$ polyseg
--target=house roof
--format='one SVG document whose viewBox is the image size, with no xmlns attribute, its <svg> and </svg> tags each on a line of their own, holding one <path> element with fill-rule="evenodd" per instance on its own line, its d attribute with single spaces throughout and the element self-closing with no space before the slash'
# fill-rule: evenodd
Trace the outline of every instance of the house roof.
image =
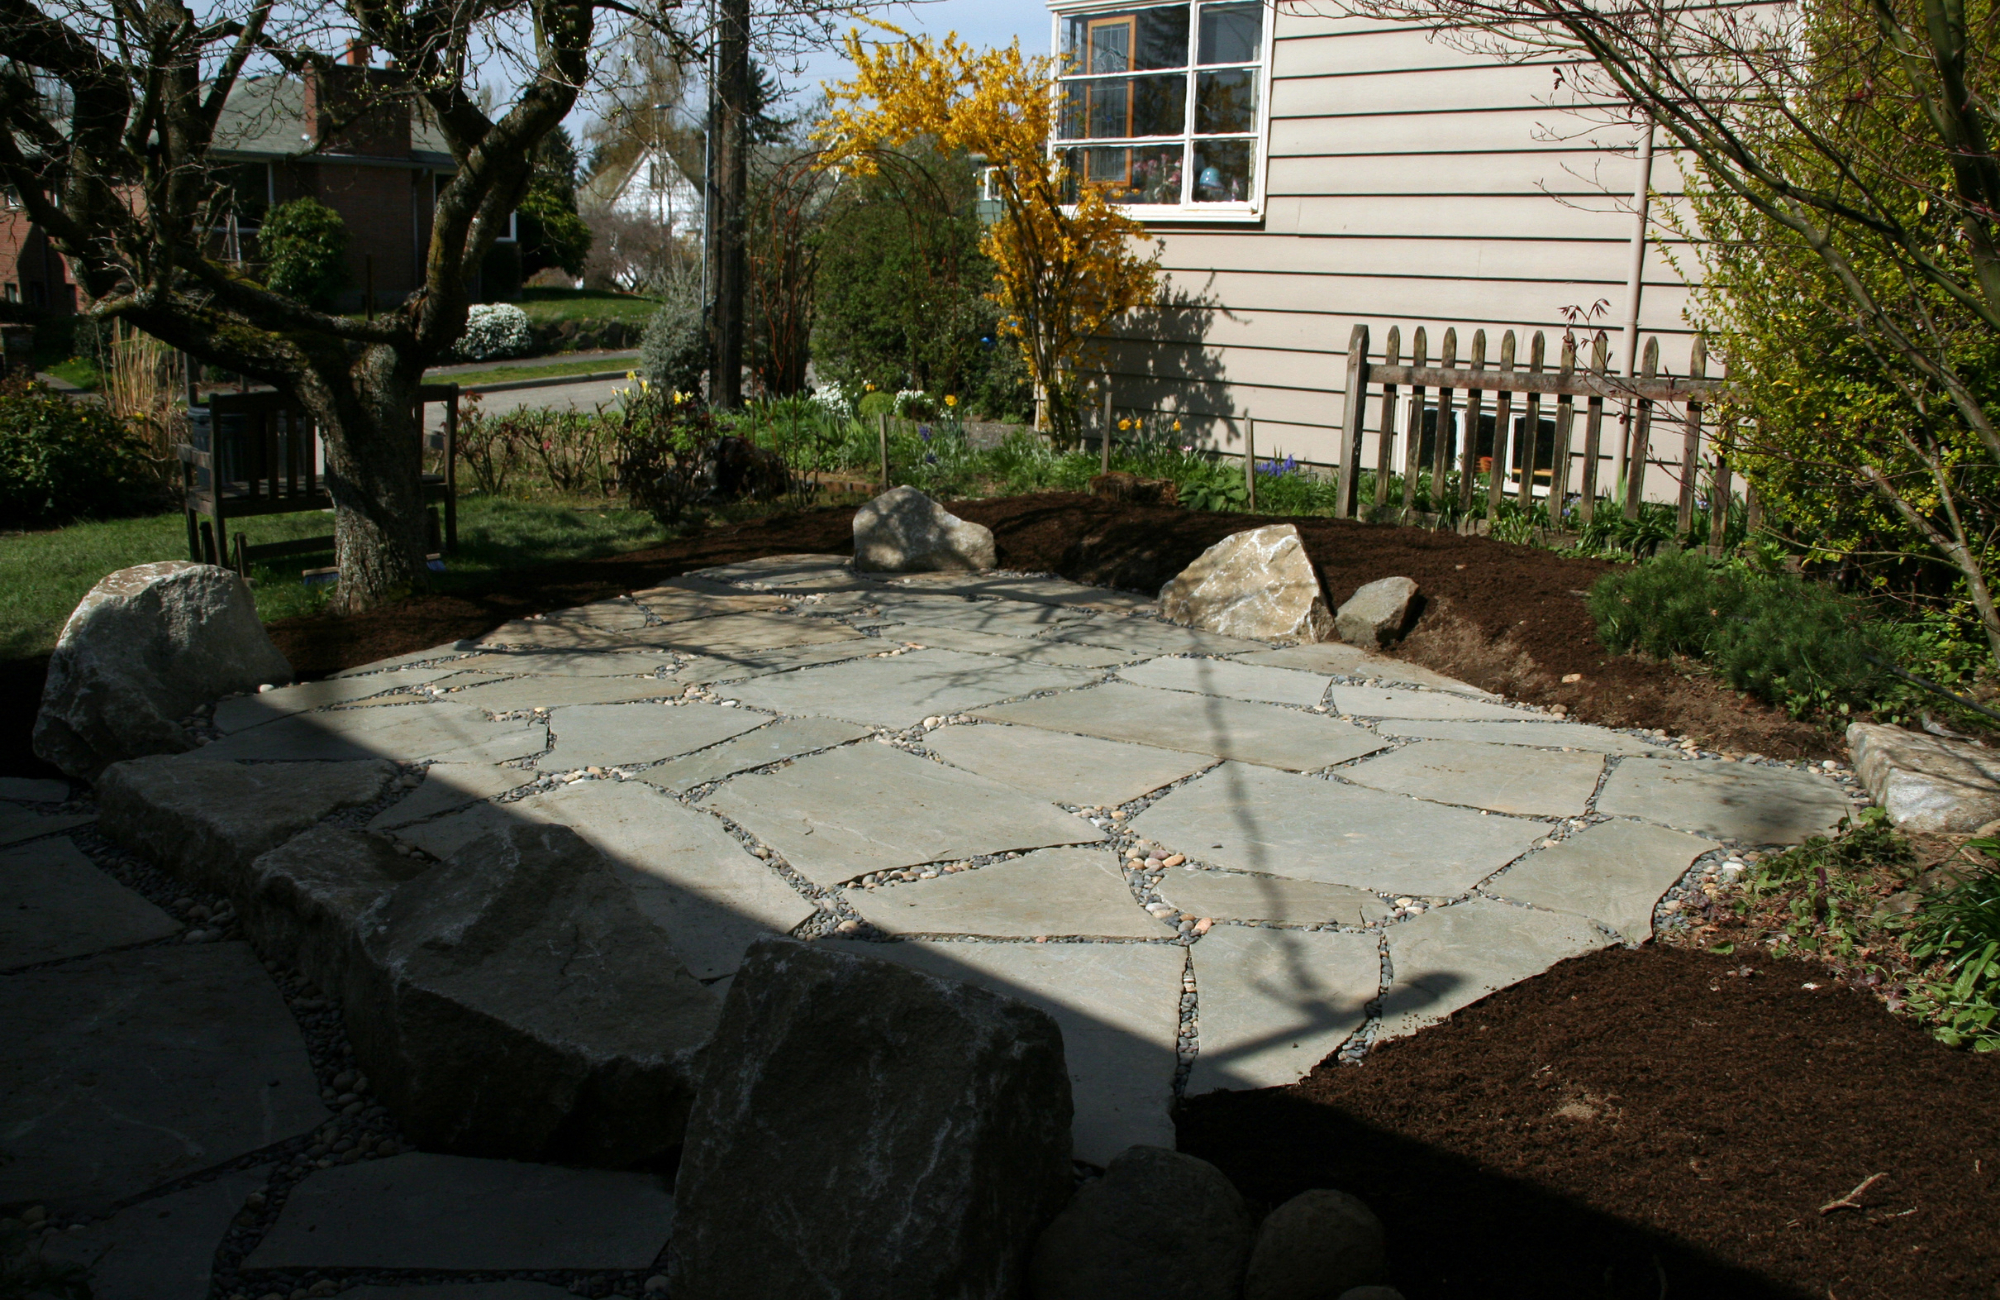
<svg viewBox="0 0 2000 1300">
<path fill-rule="evenodd" d="M 218 118 L 213 147 L 216 157 L 236 161 L 259 161 L 306 156 L 324 160 L 353 160 L 353 156 L 313 150 L 305 119 L 305 84 L 288 74 L 245 78 L 235 86 Z M 441 133 L 424 112 L 412 114 L 410 162 L 440 170 L 453 170 L 457 166 Z"/>
<path fill-rule="evenodd" d="M 588 210 L 609 210 L 617 205 L 638 177 L 642 167 L 654 158 L 664 160 L 671 169 L 666 190 L 690 192 L 699 197 L 700 187 L 696 180 L 688 176 L 669 150 L 649 147 L 641 150 L 625 163 L 610 167 L 589 178 L 579 189 L 579 207 Z"/>
</svg>

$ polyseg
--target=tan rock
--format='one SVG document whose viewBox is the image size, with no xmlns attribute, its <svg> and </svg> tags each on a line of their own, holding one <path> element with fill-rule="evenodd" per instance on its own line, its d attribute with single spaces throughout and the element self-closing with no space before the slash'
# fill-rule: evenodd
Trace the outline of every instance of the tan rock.
<svg viewBox="0 0 2000 1300">
<path fill-rule="evenodd" d="M 1856 722 L 1846 734 L 1857 776 L 1895 825 L 1914 832 L 1959 833 L 1979 831 L 2000 817 L 2000 752 L 1974 744 L 1878 724 Z"/>
<path fill-rule="evenodd" d="M 1172 622 L 1246 639 L 1324 641 L 1331 633 L 1334 623 L 1296 527 L 1284 523 L 1234 534 L 1208 549 L 1160 590 L 1160 612 Z"/>
<path fill-rule="evenodd" d="M 856 571 L 910 572 L 944 570 L 987 570 L 996 566 L 995 536 L 985 526 L 957 518 L 921 491 L 902 485 L 857 508 L 853 520 Z"/>
</svg>

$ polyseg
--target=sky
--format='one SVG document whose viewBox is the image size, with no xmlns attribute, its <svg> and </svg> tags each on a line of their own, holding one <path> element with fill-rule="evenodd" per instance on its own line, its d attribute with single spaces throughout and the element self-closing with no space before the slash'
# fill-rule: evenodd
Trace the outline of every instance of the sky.
<svg viewBox="0 0 2000 1300">
<path fill-rule="evenodd" d="M 976 46 L 1003 46 L 1019 36 L 1024 54 L 1047 54 L 1050 48 L 1051 14 L 1043 0 L 928 0 L 924 3 L 896 5 L 879 14 L 884 20 L 906 29 L 941 36 L 954 31 L 963 39 Z M 844 78 L 849 65 L 836 49 L 809 60 L 802 76 L 784 78 L 795 91 L 797 101 L 815 99 L 820 81 Z"/>
</svg>

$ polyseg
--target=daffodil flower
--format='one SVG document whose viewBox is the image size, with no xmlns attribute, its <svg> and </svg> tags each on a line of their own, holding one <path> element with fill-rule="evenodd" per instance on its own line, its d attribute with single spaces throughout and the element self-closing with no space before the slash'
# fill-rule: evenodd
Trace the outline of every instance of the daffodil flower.
<svg viewBox="0 0 2000 1300">
<path fill-rule="evenodd" d="M 953 395 L 946 395 L 944 399 L 945 405 L 949 408 L 955 408 L 958 403 L 958 399 Z"/>
</svg>

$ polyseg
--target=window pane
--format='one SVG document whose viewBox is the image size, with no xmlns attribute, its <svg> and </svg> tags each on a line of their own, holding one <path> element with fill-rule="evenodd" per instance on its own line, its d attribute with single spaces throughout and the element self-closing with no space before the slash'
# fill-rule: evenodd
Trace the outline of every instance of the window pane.
<svg viewBox="0 0 2000 1300">
<path fill-rule="evenodd" d="M 1188 63 L 1188 12 L 1185 5 L 1134 10 L 1119 14 L 1086 15 L 1068 19 L 1065 24 L 1065 52 L 1070 61 L 1066 71 L 1072 74 L 1099 74 L 1181 67 Z"/>
<path fill-rule="evenodd" d="M 1058 129 L 1060 139 L 1115 138 L 1156 135 L 1180 135 L 1185 129 L 1185 75 L 1070 81 L 1063 85 L 1062 111 Z"/>
<path fill-rule="evenodd" d="M 1227 71 L 1197 74 L 1195 130 L 1198 134 L 1240 133 L 1254 131 L 1256 122 L 1257 73 L 1255 69 L 1235 69 Z"/>
<path fill-rule="evenodd" d="M 1063 151 L 1069 167 L 1065 180 L 1065 201 L 1075 202 L 1084 186 L 1099 187 L 1108 201 L 1125 204 L 1180 204 L 1184 145 L 1174 144 L 1162 146 L 1106 147 L 1077 148 Z"/>
<path fill-rule="evenodd" d="M 1246 202 L 1250 199 L 1254 143 L 1247 140 L 1206 140 L 1194 142 L 1194 165 L 1195 178 L 1192 196 L 1193 202 Z"/>
<path fill-rule="evenodd" d="M 1206 4 L 1201 8 L 1199 62 L 1204 65 L 1257 62 L 1260 58 L 1262 6 L 1257 3 Z"/>
</svg>

